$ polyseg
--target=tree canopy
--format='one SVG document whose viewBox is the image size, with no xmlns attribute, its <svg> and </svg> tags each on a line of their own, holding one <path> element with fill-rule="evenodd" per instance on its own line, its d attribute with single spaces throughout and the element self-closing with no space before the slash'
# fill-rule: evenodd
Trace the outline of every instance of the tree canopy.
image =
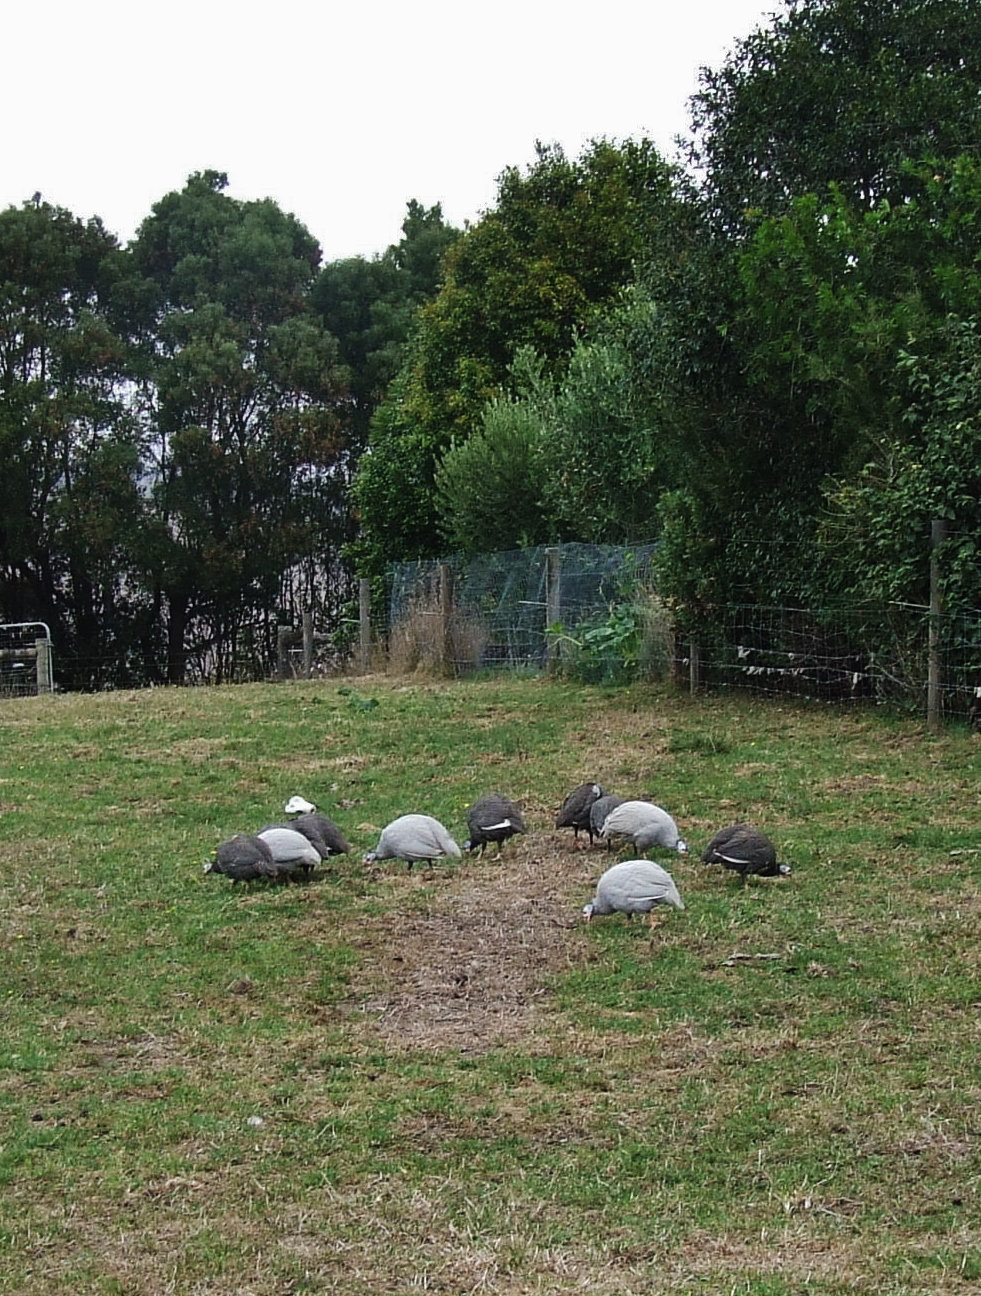
<svg viewBox="0 0 981 1296">
<path fill-rule="evenodd" d="M 741 40 L 720 67 L 702 69 L 699 89 L 691 101 L 690 163 L 703 175 L 707 209 L 728 229 L 738 231 L 755 214 L 778 215 L 806 192 L 823 196 L 833 183 L 849 202 L 867 209 L 883 201 L 899 201 L 906 192 L 905 162 L 930 157 L 951 157 L 978 146 L 981 119 L 981 41 L 975 0 L 785 0 L 785 11 Z"/>
<path fill-rule="evenodd" d="M 535 163 L 524 173 L 512 167 L 500 176 L 497 205 L 447 250 L 443 284 L 434 299 L 422 308 L 400 377 L 378 413 L 354 488 L 362 534 L 361 559 L 376 571 L 392 555 L 421 556 L 440 551 L 435 474 L 438 460 L 455 440 L 461 444 L 484 423 L 484 406 L 509 390 L 509 372 L 520 348 L 532 348 L 552 376 L 561 374 L 580 334 L 600 317 L 632 275 L 639 260 L 682 245 L 691 220 L 674 172 L 649 141 L 616 144 L 598 140 L 573 161 L 556 146 L 539 146 Z M 405 472 L 390 476 L 388 463 L 395 455 Z"/>
</svg>

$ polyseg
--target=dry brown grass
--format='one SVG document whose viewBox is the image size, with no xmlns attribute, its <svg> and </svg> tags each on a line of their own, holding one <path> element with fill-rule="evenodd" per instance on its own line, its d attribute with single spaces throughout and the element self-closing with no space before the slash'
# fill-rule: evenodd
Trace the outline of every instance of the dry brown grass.
<svg viewBox="0 0 981 1296">
<path fill-rule="evenodd" d="M 480 620 L 459 607 L 453 607 L 444 625 L 438 594 L 425 590 L 409 601 L 404 615 L 392 628 L 389 635 L 388 670 L 396 676 L 418 675 L 435 678 L 445 674 L 468 674 L 479 668 L 488 640 L 488 631 Z"/>
<path fill-rule="evenodd" d="M 413 904 L 405 914 L 363 925 L 354 940 L 376 983 L 360 1006 L 389 1045 L 412 1049 L 481 1051 L 516 1042 L 528 1048 L 536 1036 L 537 1021 L 552 977 L 571 970 L 583 955 L 583 940 L 574 915 L 589 896 L 590 862 L 557 848 L 554 838 L 538 833 L 508 842 L 499 860 L 491 846 L 482 861 L 432 894 L 432 876 L 420 876 L 407 884 L 427 888 L 421 912 Z"/>
</svg>

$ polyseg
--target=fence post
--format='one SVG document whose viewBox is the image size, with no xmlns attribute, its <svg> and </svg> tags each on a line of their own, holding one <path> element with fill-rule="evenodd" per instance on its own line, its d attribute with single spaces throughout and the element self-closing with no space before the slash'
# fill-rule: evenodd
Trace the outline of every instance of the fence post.
<svg viewBox="0 0 981 1296">
<path fill-rule="evenodd" d="M 277 674 L 280 681 L 287 681 L 291 674 L 288 648 L 294 644 L 301 641 L 303 633 L 290 626 L 280 625 L 277 629 Z"/>
<path fill-rule="evenodd" d="M 53 685 L 51 651 L 51 645 L 49 640 L 45 638 L 36 638 L 35 642 L 36 660 L 36 682 L 38 695 L 53 692 Z"/>
<path fill-rule="evenodd" d="M 552 628 L 561 622 L 561 546 L 550 546 L 545 548 L 546 606 L 545 620 L 546 652 L 547 669 L 551 672 L 557 669 L 561 654 L 561 644 L 558 636 L 552 632 Z"/>
<path fill-rule="evenodd" d="M 303 611 L 302 617 L 303 667 L 304 678 L 308 680 L 312 678 L 313 672 L 314 640 L 314 620 L 312 611 Z"/>
<path fill-rule="evenodd" d="M 369 578 L 361 577 L 359 583 L 359 615 L 360 637 L 360 669 L 362 674 L 368 674 L 370 670 L 371 656 L 371 632 L 370 615 L 371 599 Z"/>
<path fill-rule="evenodd" d="M 930 553 L 928 643 L 927 720 L 929 728 L 937 732 L 941 726 L 941 697 L 942 683 L 941 660 L 941 622 L 942 603 L 940 591 L 940 576 L 939 549 L 947 535 L 947 522 L 943 519 L 935 519 L 931 521 Z"/>
<path fill-rule="evenodd" d="M 698 641 L 693 637 L 689 643 L 689 692 L 693 696 L 699 691 L 701 675 L 700 648 Z"/>
<path fill-rule="evenodd" d="M 443 675 L 453 675 L 452 642 L 453 577 L 451 566 L 445 563 L 439 563 L 439 618 L 438 635 L 440 670 Z"/>
</svg>

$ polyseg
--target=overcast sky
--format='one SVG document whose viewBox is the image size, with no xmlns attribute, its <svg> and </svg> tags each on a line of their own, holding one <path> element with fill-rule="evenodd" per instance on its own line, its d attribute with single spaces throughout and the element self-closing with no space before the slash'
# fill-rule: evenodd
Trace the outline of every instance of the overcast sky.
<svg viewBox="0 0 981 1296">
<path fill-rule="evenodd" d="M 446 219 L 461 226 L 494 203 L 499 172 L 533 162 L 535 139 L 559 143 L 574 158 L 592 138 L 652 138 L 670 157 L 675 136 L 687 128 L 687 102 L 701 65 L 718 66 L 729 49 L 783 4 L 741 0 L 504 0 L 473 5 L 461 0 L 270 0 L 170 0 L 156 5 L 135 0 L 27 0 L 4 9 L 1 89 L 4 129 L 0 182 L 0 208 L 21 203 L 35 193 L 85 219 L 96 214 L 125 243 L 164 193 L 181 188 L 189 173 L 211 168 L 229 174 L 228 194 L 243 199 L 270 197 L 298 217 L 321 243 L 325 260 L 377 253 L 398 239 L 407 201 L 441 202 Z"/>
</svg>

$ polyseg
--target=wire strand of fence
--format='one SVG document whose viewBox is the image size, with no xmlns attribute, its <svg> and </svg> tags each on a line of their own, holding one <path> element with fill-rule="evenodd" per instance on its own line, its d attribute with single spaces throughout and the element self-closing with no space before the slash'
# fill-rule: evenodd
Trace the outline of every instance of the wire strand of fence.
<svg viewBox="0 0 981 1296">
<path fill-rule="evenodd" d="M 686 629 L 658 597 L 651 569 L 653 545 L 619 547 L 575 544 L 400 564 L 391 569 L 387 632 L 390 668 L 397 673 L 420 671 L 463 674 L 487 668 L 556 669 L 590 682 L 672 678 L 693 688 L 738 689 L 769 697 L 792 697 L 842 703 L 886 703 L 919 711 L 926 706 L 933 652 L 943 716 L 976 721 L 981 710 L 981 612 L 935 614 L 926 606 L 905 604 L 811 608 L 730 604 L 683 610 Z M 451 573 L 452 603 L 446 606 L 446 574 Z"/>
</svg>

